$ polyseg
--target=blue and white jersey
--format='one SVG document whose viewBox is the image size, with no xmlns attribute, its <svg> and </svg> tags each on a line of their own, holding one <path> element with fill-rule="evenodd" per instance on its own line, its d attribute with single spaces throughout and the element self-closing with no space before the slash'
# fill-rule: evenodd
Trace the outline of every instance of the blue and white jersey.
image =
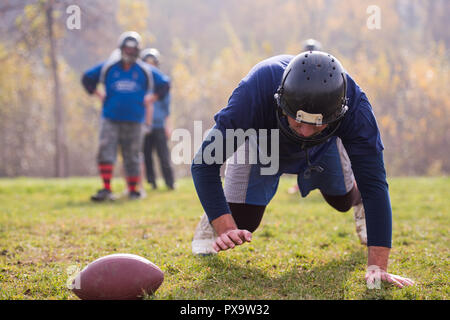
<svg viewBox="0 0 450 320">
<path fill-rule="evenodd" d="M 351 77 L 347 74 L 347 85 L 348 109 L 335 135 L 341 139 L 351 161 L 352 168 L 362 197 L 365 209 L 368 237 L 368 245 L 391 247 L 391 209 L 382 152 L 384 148 L 380 137 L 380 133 L 370 104 L 365 94 Z M 236 89 L 232 92 L 227 105 L 215 115 L 215 128 L 221 131 L 224 137 L 223 146 L 227 146 L 225 129 L 278 129 L 276 114 L 277 107 L 274 96 L 280 84 L 285 69 L 294 56 L 288 55 L 279 55 L 260 62 L 242 79 Z M 224 195 L 220 177 L 220 164 L 193 163 L 191 169 L 195 186 L 201 202 L 210 221 L 230 211 Z M 306 160 L 299 144 L 294 143 L 280 134 L 279 139 L 280 165 L 278 174 L 285 173 L 299 173 L 307 167 Z M 308 149 L 309 158 L 312 163 L 317 163 L 337 138 L 330 138 L 327 142 Z M 204 150 L 211 141 L 205 140 L 200 151 Z M 298 160 L 292 161 L 292 155 L 298 155 Z"/>
<path fill-rule="evenodd" d="M 164 98 L 169 90 L 170 83 L 168 78 L 157 69 L 139 60 L 131 66 L 129 70 L 124 70 L 120 57 L 114 54 L 108 60 L 86 71 L 83 76 L 82 81 L 83 85 L 88 92 L 92 94 L 95 90 L 99 82 L 103 83 L 105 87 L 106 96 L 103 104 L 102 117 L 114 121 L 126 121 L 143 123 L 145 119 L 145 115 L 144 96 L 149 93 L 156 93 L 160 98 Z"/>
</svg>

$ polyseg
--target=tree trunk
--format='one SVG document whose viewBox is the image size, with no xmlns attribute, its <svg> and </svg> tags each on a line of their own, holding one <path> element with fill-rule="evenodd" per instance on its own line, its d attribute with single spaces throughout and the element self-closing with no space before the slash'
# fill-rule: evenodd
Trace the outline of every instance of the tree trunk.
<svg viewBox="0 0 450 320">
<path fill-rule="evenodd" d="M 55 133 L 55 177 L 62 177 L 67 176 L 67 164 L 65 136 L 64 107 L 63 109 L 60 88 L 60 83 L 58 71 L 58 65 L 56 49 L 56 42 L 53 29 L 54 23 L 53 15 L 54 7 L 54 0 L 50 0 L 47 2 L 46 15 L 49 44 L 49 51 L 52 75 L 54 87 L 53 94 L 54 109 Z"/>
</svg>

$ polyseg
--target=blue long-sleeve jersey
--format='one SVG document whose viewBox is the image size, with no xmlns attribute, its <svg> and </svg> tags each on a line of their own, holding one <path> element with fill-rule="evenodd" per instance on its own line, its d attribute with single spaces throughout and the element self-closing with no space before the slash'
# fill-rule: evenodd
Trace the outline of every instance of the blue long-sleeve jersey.
<svg viewBox="0 0 450 320">
<path fill-rule="evenodd" d="M 169 116 L 170 112 L 170 94 L 167 94 L 165 97 L 154 102 L 153 122 L 152 127 L 156 129 L 161 129 L 165 127 L 167 117 Z"/>
<path fill-rule="evenodd" d="M 158 97 L 158 100 L 154 102 L 153 120 L 152 127 L 156 129 L 161 129 L 165 127 L 167 117 L 169 116 L 170 112 L 171 95 L 168 91 L 167 94 Z M 164 77 L 169 81 L 171 79 L 167 76 Z M 159 71 L 159 69 L 155 68 L 156 69 Z"/>
<path fill-rule="evenodd" d="M 226 129 L 277 129 L 275 93 L 280 84 L 284 70 L 294 56 L 288 55 L 282 55 L 270 58 L 257 64 L 239 84 L 230 97 L 227 106 L 218 112 L 215 116 L 215 128 L 222 132 L 224 149 L 222 162 L 210 164 L 202 163 L 192 164 L 191 171 L 197 192 L 204 209 L 210 221 L 215 219 L 224 214 L 231 212 L 225 198 L 220 177 L 220 165 L 231 155 L 226 153 Z M 344 117 L 340 126 L 335 135 L 341 138 L 349 156 L 357 184 L 361 193 L 365 210 L 368 239 L 368 246 L 376 246 L 391 247 L 392 231 L 392 217 L 390 201 L 383 159 L 383 146 L 375 117 L 368 99 L 364 93 L 351 77 L 347 74 L 347 84 L 348 110 Z M 279 141 L 280 163 L 283 157 L 301 152 L 301 146 L 292 142 L 280 135 Z M 312 161 L 319 158 L 326 148 L 321 144 L 308 150 Z M 205 140 L 199 152 L 203 151 L 213 141 Z M 305 167 L 306 162 L 298 165 Z"/>
<path fill-rule="evenodd" d="M 164 99 L 168 93 L 170 86 L 170 79 L 157 69 L 139 60 L 131 66 L 130 70 L 124 70 L 120 59 L 116 59 L 106 61 L 86 71 L 82 78 L 82 83 L 87 92 L 91 94 L 94 92 L 99 82 L 103 82 L 105 87 L 106 95 L 103 105 L 102 113 L 102 117 L 110 120 L 117 121 L 144 122 L 145 118 L 144 96 L 149 93 L 156 93 L 160 99 Z"/>
</svg>

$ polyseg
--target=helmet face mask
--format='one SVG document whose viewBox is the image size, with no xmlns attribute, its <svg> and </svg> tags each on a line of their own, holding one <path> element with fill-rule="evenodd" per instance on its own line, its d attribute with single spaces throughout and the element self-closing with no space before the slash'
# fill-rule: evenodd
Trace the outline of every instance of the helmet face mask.
<svg viewBox="0 0 450 320">
<path fill-rule="evenodd" d="M 126 63 L 130 63 L 135 62 L 138 56 L 138 52 L 139 52 L 136 47 L 125 46 L 121 48 L 122 58 L 122 60 Z"/>
<path fill-rule="evenodd" d="M 290 141 L 301 145 L 302 149 L 307 149 L 317 145 L 323 143 L 333 136 L 339 127 L 341 122 L 339 121 L 329 124 L 322 130 L 310 136 L 306 137 L 300 135 L 294 130 L 290 127 L 287 119 L 288 117 L 279 107 L 276 113 L 276 115 L 279 128 L 283 136 L 287 137 Z"/>
<path fill-rule="evenodd" d="M 141 47 L 141 37 L 137 32 L 131 31 L 124 32 L 119 38 L 118 45 L 119 49 L 120 47 L 122 57 L 122 61 L 126 63 L 134 63 L 139 56 Z"/>
<path fill-rule="evenodd" d="M 340 121 L 348 109 L 346 93 L 346 73 L 339 61 L 328 53 L 308 51 L 297 55 L 289 64 L 284 72 L 280 87 L 275 95 L 277 106 L 277 117 L 279 126 L 283 134 L 293 141 L 301 144 L 304 149 L 324 142 L 334 134 L 339 126 Z M 303 137 L 292 130 L 286 121 L 281 120 L 287 116 L 293 118 L 296 122 L 319 126 L 327 124 L 326 128 L 319 133 L 309 137 Z"/>
</svg>

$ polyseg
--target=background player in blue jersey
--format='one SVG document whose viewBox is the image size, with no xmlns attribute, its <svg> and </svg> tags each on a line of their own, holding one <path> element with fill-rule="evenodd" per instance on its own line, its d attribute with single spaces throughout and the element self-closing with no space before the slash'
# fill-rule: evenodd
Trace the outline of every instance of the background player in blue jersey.
<svg viewBox="0 0 450 320">
<path fill-rule="evenodd" d="M 381 280 L 390 282 L 400 287 L 414 284 L 412 280 L 387 273 L 388 261 L 392 240 L 392 215 L 383 157 L 383 146 L 377 124 L 368 99 L 362 90 L 345 71 L 339 61 L 331 55 L 320 51 L 307 51 L 296 56 L 284 55 L 272 57 L 257 64 L 239 84 L 230 97 L 227 106 L 215 115 L 215 130 L 222 133 L 221 138 L 216 135 L 205 139 L 193 162 L 191 169 L 196 190 L 206 214 L 201 220 L 196 230 L 192 244 L 194 253 L 208 253 L 226 250 L 250 241 L 262 218 L 266 207 L 275 194 L 280 176 L 284 173 L 296 174 L 301 194 L 304 198 L 311 190 L 319 189 L 327 203 L 339 211 L 346 211 L 362 202 L 367 226 L 368 268 L 366 279 L 376 270 Z M 229 130 L 269 129 L 279 133 L 278 146 L 279 167 L 275 174 L 262 174 L 263 163 L 243 163 L 228 162 L 225 175 L 225 188 L 221 188 L 220 165 L 235 151 L 234 158 L 243 153 L 246 158 L 252 139 L 258 142 L 259 137 L 251 137 L 240 145 L 235 140 L 227 142 L 227 132 Z M 215 153 L 223 155 L 221 161 L 214 162 L 198 161 L 212 143 L 216 143 L 218 139 L 223 139 L 224 150 Z M 224 146 L 233 145 L 231 153 Z"/>
<path fill-rule="evenodd" d="M 90 198 L 94 201 L 112 200 L 111 181 L 113 170 L 117 155 L 117 149 L 120 145 L 124 164 L 130 199 L 140 198 L 140 193 L 136 188 L 140 179 L 140 154 L 142 146 L 143 123 L 151 124 L 152 111 L 147 109 L 151 109 L 154 101 L 166 95 L 169 89 L 169 83 L 166 77 L 156 69 L 147 64 L 140 61 L 139 57 L 141 46 L 141 38 L 139 34 L 130 30 L 122 34 L 119 39 L 118 48 L 111 55 L 108 60 L 85 72 L 82 78 L 82 83 L 88 93 L 97 95 L 103 102 L 99 149 L 97 159 L 99 171 L 105 186 Z M 98 83 L 104 83 L 105 94 L 97 90 Z"/>
<path fill-rule="evenodd" d="M 168 126 L 168 122 L 170 113 L 170 94 L 168 94 L 154 102 L 153 109 L 153 114 L 151 128 L 144 138 L 144 155 L 147 181 L 151 185 L 153 189 L 157 189 L 156 177 L 153 165 L 153 160 L 152 155 L 154 149 L 156 153 L 159 160 L 162 174 L 167 187 L 172 191 L 174 188 L 174 177 L 170 162 L 169 150 L 167 141 L 170 134 L 170 130 Z M 141 56 L 142 60 L 156 68 L 159 68 L 160 60 L 160 54 L 158 50 L 154 48 L 149 48 L 142 51 Z"/>
</svg>

